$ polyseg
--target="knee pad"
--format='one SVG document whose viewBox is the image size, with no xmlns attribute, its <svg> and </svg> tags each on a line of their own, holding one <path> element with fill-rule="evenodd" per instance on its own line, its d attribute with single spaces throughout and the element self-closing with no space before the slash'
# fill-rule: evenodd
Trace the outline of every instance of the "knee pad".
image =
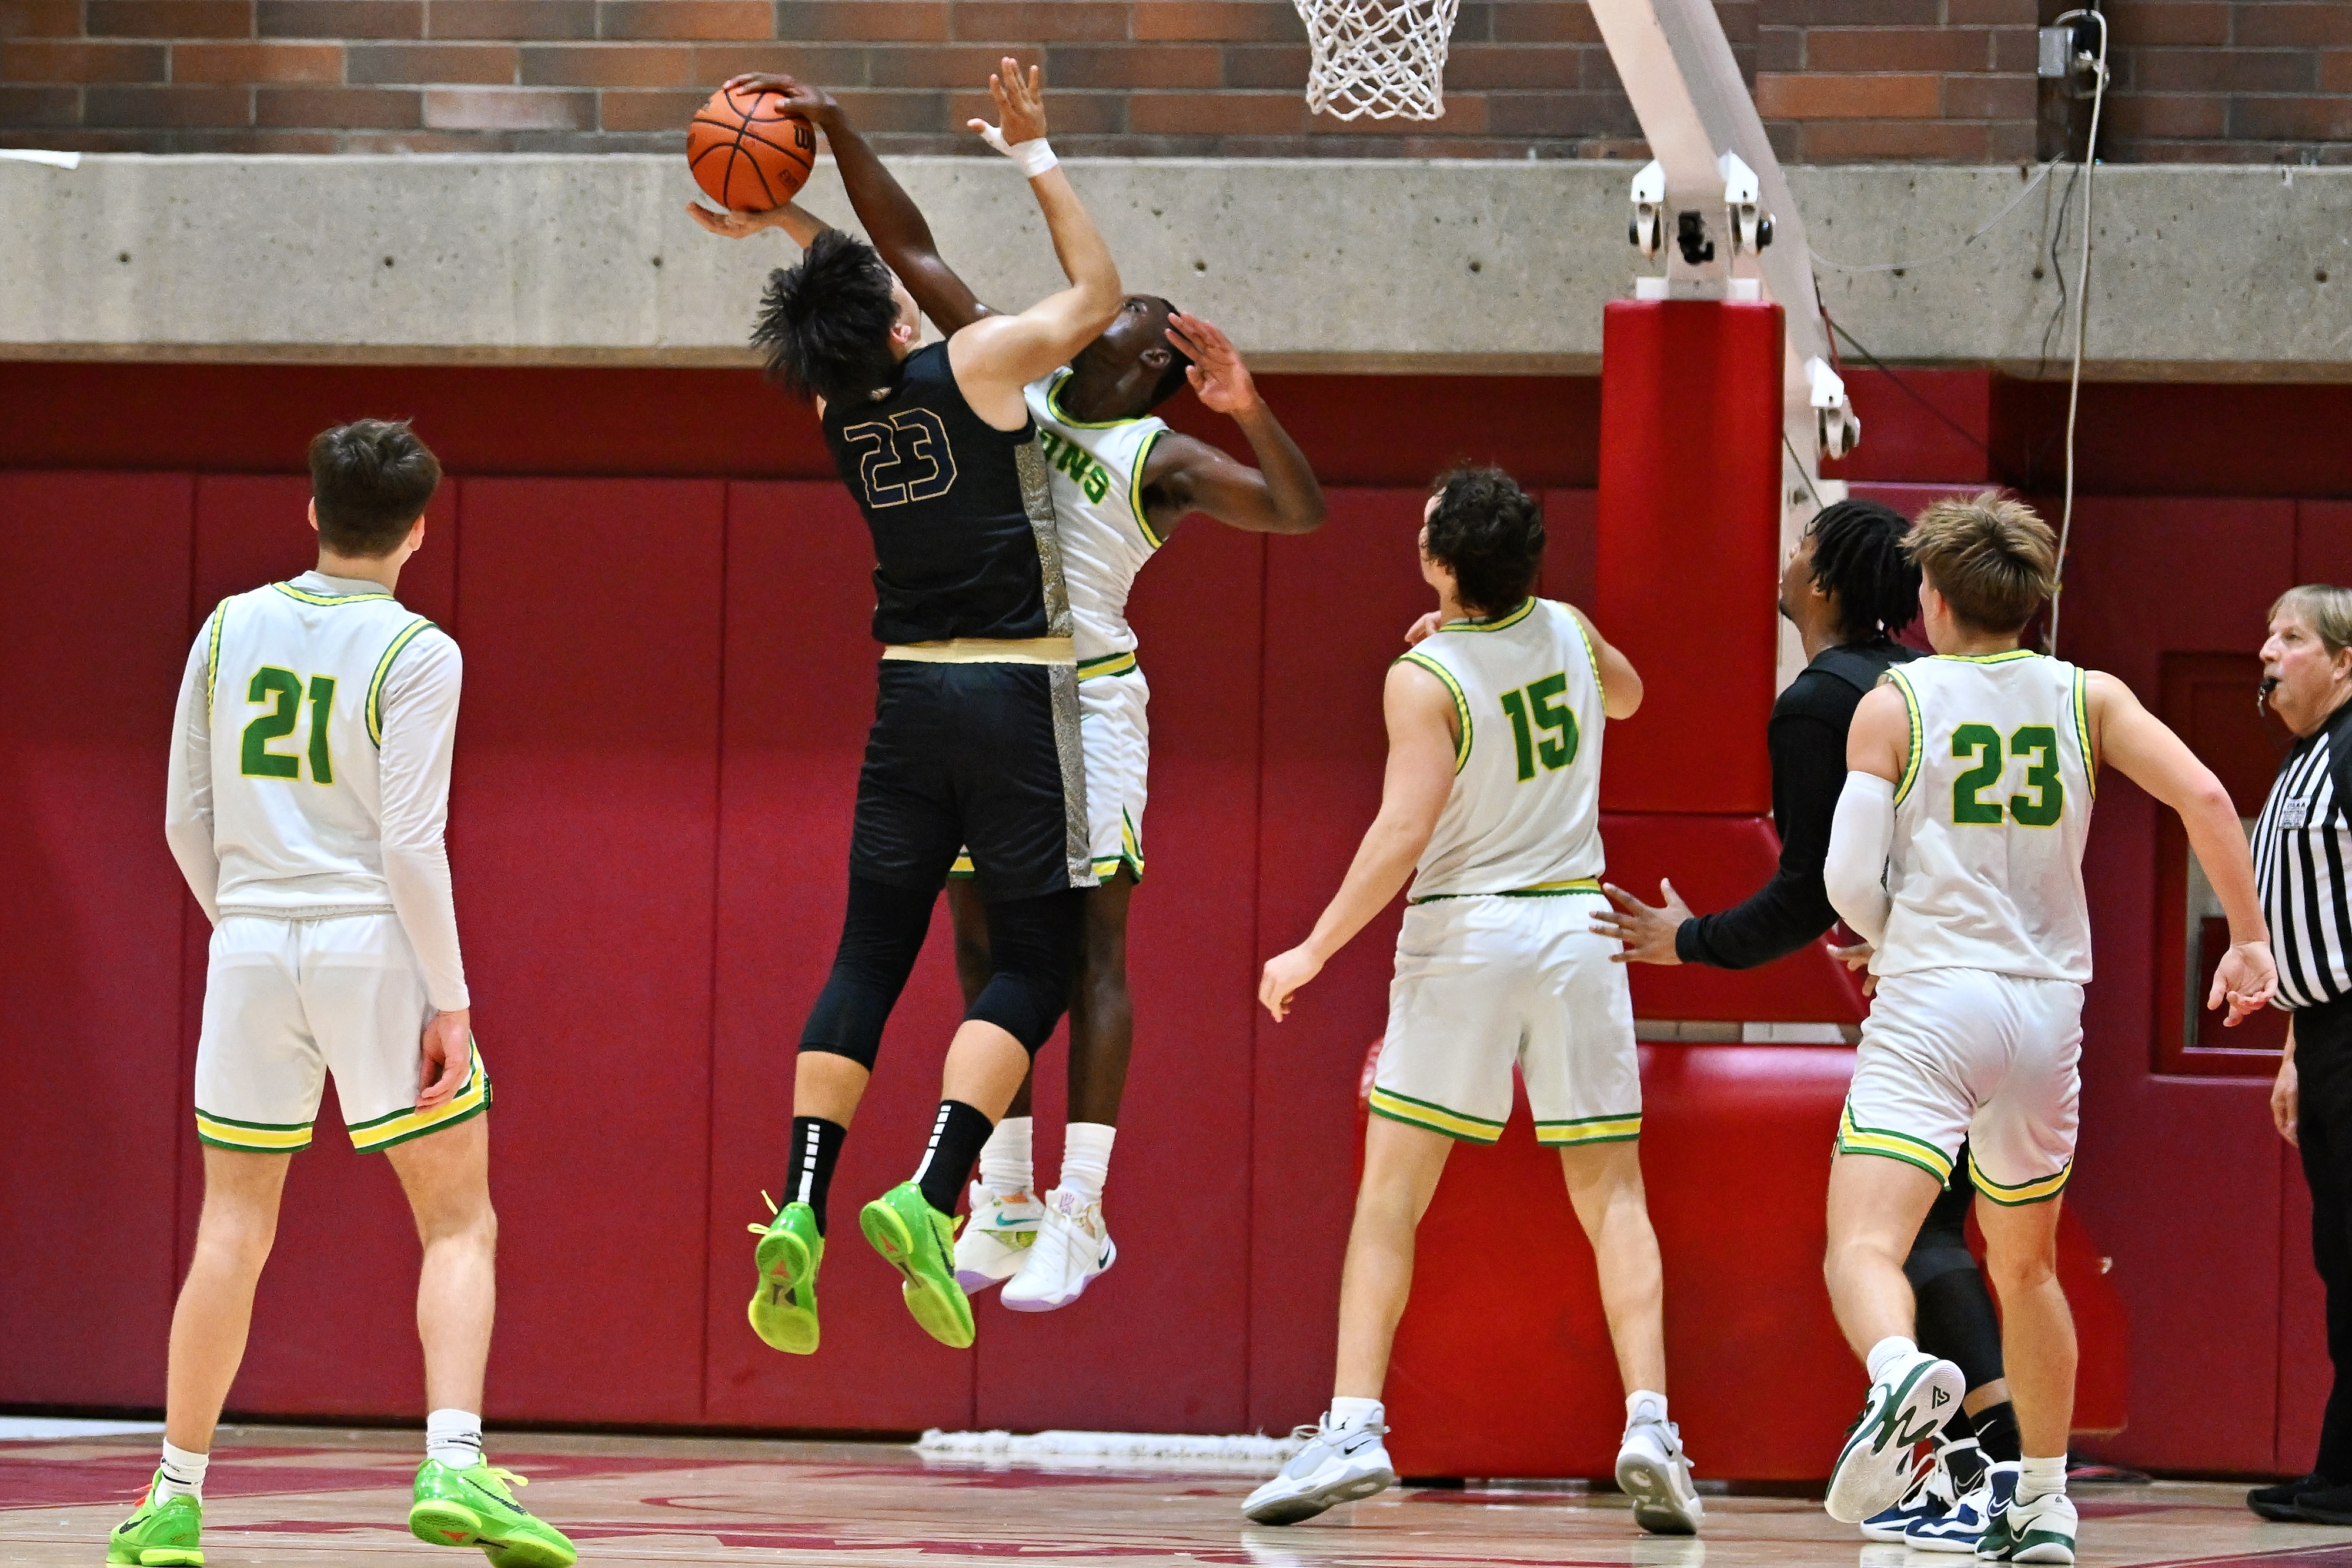
<svg viewBox="0 0 2352 1568">
<path fill-rule="evenodd" d="M 991 975 L 966 1014 L 967 1019 L 990 1023 L 1009 1032 L 1034 1059 L 1066 1009 L 1076 963 L 1083 894 L 1076 890 L 1033 898 L 988 904 Z"/>
<path fill-rule="evenodd" d="M 2000 1322 L 1988 1291 L 1969 1255 L 1962 1249 L 1958 1261 L 1922 1280 L 1914 1276 L 1916 1342 L 1931 1354 L 1956 1363 L 1963 1372 L 1967 1388 L 1973 1390 L 2003 1377 Z"/>
<path fill-rule="evenodd" d="M 885 1024 L 906 982 L 927 934 L 937 891 L 908 889 L 852 877 L 842 934 L 834 967 L 803 1029 L 799 1050 L 842 1055 L 872 1071 Z"/>
</svg>

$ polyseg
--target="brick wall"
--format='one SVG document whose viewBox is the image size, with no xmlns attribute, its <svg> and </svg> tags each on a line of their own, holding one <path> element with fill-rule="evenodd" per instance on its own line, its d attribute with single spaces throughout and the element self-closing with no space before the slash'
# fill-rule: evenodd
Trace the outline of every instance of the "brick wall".
<svg viewBox="0 0 2352 1568">
<path fill-rule="evenodd" d="M 1003 51 L 1046 59 L 1057 145 L 1070 154 L 1634 157 L 1643 152 L 1638 129 L 1583 0 L 1465 0 L 1454 38 L 1444 120 L 1433 124 L 1318 120 L 1304 109 L 1307 46 L 1291 0 L 0 0 L 0 144 L 156 152 L 674 152 L 691 110 L 720 78 L 740 68 L 790 69 L 837 89 L 886 152 L 973 151 L 961 122 L 986 104 L 977 87 Z M 1782 158 L 1792 162 L 2024 160 L 2036 152 L 2035 0 L 1715 0 Z M 2352 0 L 2113 0 L 2118 56 L 2111 149 L 2124 156 L 2281 157 L 2334 138 L 2333 156 L 2352 148 Z"/>
<path fill-rule="evenodd" d="M 2107 156 L 2133 162 L 2352 162 L 2352 0 L 2108 0 L 2112 82 L 2101 134 Z"/>
</svg>

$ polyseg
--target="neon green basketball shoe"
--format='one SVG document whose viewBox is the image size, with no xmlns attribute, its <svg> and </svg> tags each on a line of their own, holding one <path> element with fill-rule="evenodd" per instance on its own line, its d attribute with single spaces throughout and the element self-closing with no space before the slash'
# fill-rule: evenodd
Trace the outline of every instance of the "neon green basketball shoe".
<svg viewBox="0 0 2352 1568">
<path fill-rule="evenodd" d="M 418 1469 L 408 1525 L 415 1538 L 434 1545 L 483 1548 L 495 1568 L 569 1568 L 577 1561 L 578 1552 L 567 1538 L 516 1504 L 507 1484 L 528 1485 L 526 1478 L 483 1462 L 462 1470 L 428 1458 Z"/>
<path fill-rule="evenodd" d="M 751 1326 L 765 1343 L 786 1354 L 809 1354 L 819 1347 L 819 1326 L 814 1283 L 825 1247 L 811 1206 L 794 1201 L 775 1211 L 769 1225 L 751 1224 L 746 1228 L 761 1238 L 754 1253 L 760 1281 L 747 1310 Z"/>
<path fill-rule="evenodd" d="M 158 1505 L 154 1500 L 154 1486 L 152 1482 L 134 1512 L 110 1533 L 106 1559 L 108 1564 L 133 1564 L 157 1568 L 161 1565 L 201 1565 L 205 1560 L 200 1546 L 202 1508 L 198 1497 L 177 1495 Z"/>
<path fill-rule="evenodd" d="M 861 1228 L 871 1245 L 904 1276 L 903 1294 L 908 1308 L 919 1325 L 938 1341 L 957 1349 L 971 1346 L 975 1334 L 971 1303 L 956 1279 L 952 1248 L 957 1221 L 932 1207 L 915 1183 L 909 1180 L 866 1205 L 860 1214 Z"/>
</svg>

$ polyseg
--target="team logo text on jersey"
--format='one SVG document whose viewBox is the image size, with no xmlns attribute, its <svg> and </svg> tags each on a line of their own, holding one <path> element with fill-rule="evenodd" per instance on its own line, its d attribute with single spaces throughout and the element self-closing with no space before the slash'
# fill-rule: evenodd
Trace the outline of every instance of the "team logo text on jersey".
<svg viewBox="0 0 2352 1568">
<path fill-rule="evenodd" d="M 916 408 L 895 413 L 887 421 L 869 421 L 845 428 L 841 439 L 857 457 L 860 477 L 869 507 L 884 508 L 947 495 L 956 480 L 956 467 L 944 421 L 930 409 Z"/>
<path fill-rule="evenodd" d="M 2058 737 L 2053 726 L 2029 725 L 2014 729 L 2005 743 L 1999 730 L 1989 723 L 1960 723 L 1951 733 L 1951 757 L 1956 760 L 1973 760 L 1975 764 L 1955 779 L 1952 789 L 1952 820 L 1955 824 L 1997 826 L 2008 820 L 2026 828 L 2054 827 L 2063 813 L 2065 792 L 2058 764 Z M 2024 790 L 1987 800 L 1983 792 L 2000 784 L 2011 762 L 2025 763 Z"/>
<path fill-rule="evenodd" d="M 1111 475 L 1075 442 L 1067 440 L 1050 430 L 1040 428 L 1037 438 L 1049 467 L 1058 470 L 1076 483 L 1090 502 L 1100 504 L 1108 494 L 1111 484 Z"/>
</svg>

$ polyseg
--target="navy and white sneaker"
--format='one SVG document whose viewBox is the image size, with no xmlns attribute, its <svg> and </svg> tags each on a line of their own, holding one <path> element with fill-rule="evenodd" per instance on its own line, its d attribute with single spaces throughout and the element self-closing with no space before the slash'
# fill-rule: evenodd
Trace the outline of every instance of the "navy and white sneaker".
<svg viewBox="0 0 2352 1568">
<path fill-rule="evenodd" d="M 2007 1509 L 2013 1500 L 2021 1467 L 2012 1462 L 1991 1465 L 1982 1484 L 1962 1497 L 1948 1514 L 1939 1520 L 1919 1521 L 1911 1528 L 1906 1542 L 1916 1550 L 1975 1554 L 1992 1517 Z"/>
<path fill-rule="evenodd" d="M 1930 1462 L 1920 1469 L 1909 1491 L 1894 1506 L 1863 1521 L 1859 1529 L 1866 1540 L 1889 1544 L 1904 1542 L 1911 1528 L 1921 1521 L 1943 1518 L 1953 1511 L 1958 1500 L 1980 1481 L 1984 1466 L 1977 1441 L 1972 1437 L 1936 1442 Z"/>
<path fill-rule="evenodd" d="M 1328 1411 L 1317 1427 L 1298 1427 L 1292 1435 L 1310 1437 L 1305 1448 L 1274 1478 L 1255 1490 L 1242 1506 L 1245 1518 L 1257 1524 L 1286 1525 L 1307 1520 L 1338 1504 L 1368 1498 L 1394 1484 L 1396 1474 L 1381 1439 L 1388 1428 L 1377 1419 L 1350 1427 L 1334 1427 Z"/>
<path fill-rule="evenodd" d="M 1959 1411 L 1966 1382 L 1957 1364 L 1916 1351 L 1892 1362 L 1871 1385 L 1863 1410 L 1850 1429 L 1832 1471 L 1823 1506 L 1831 1518 L 1856 1525 L 1899 1503 L 1916 1479 L 1914 1456 L 1918 1445 L 1937 1436 Z"/>
</svg>

